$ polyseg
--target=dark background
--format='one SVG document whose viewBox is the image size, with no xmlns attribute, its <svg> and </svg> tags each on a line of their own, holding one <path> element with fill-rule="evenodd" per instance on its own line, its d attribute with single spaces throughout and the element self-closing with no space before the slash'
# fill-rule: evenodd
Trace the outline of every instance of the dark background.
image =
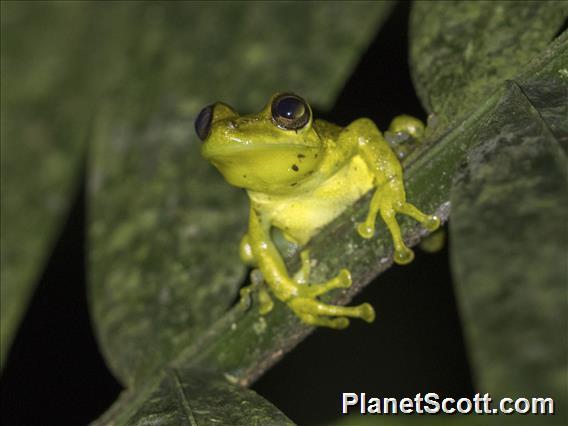
<svg viewBox="0 0 568 426">
<path fill-rule="evenodd" d="M 416 260 L 408 266 L 395 266 L 382 275 L 354 300 L 353 304 L 370 302 L 375 308 L 378 317 L 372 325 L 355 320 L 347 331 L 319 329 L 257 382 L 252 388 L 277 406 L 294 421 L 302 425 L 323 424 L 339 416 L 341 392 L 366 392 L 371 396 L 411 397 L 418 392 L 437 392 L 442 396 L 464 396 L 473 394 L 473 384 L 467 361 L 456 303 L 453 293 L 447 246 L 438 254 L 427 254 L 416 250 Z M 86 297 L 85 178 L 78 185 L 77 195 L 66 224 L 49 260 L 10 353 L 0 381 L 2 425 L 60 424 L 84 424 L 98 417 L 118 397 L 121 387 L 108 370 L 98 350 L 89 317 Z M 395 115 L 405 113 L 425 119 L 426 115 L 415 94 L 410 77 L 407 56 L 408 3 L 399 3 L 363 57 L 341 92 L 333 109 L 326 114 L 316 110 L 316 115 L 342 125 L 362 116 L 370 117 L 384 130 Z"/>
</svg>

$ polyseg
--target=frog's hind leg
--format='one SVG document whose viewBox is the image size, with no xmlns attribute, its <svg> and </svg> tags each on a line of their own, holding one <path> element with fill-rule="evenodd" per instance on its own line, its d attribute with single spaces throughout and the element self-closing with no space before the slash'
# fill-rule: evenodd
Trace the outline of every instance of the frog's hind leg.
<svg viewBox="0 0 568 426">
<path fill-rule="evenodd" d="M 305 322 L 312 325 L 316 325 L 325 326 L 333 328 L 344 328 L 349 325 L 349 321 L 346 317 L 360 318 L 368 322 L 373 322 L 375 318 L 375 313 L 373 308 L 370 304 L 366 303 L 356 306 L 351 306 L 347 307 L 343 306 L 329 305 L 321 302 L 313 298 L 301 297 L 297 297 L 290 300 L 288 304 L 293 311 Z M 329 316 L 334 316 L 340 318 L 325 318 Z"/>
<path fill-rule="evenodd" d="M 351 276 L 348 270 L 342 269 L 339 274 L 335 277 L 323 283 L 310 284 L 306 285 L 299 285 L 297 289 L 297 293 L 299 297 L 313 298 L 324 294 L 334 289 L 346 288 L 350 287 L 352 283 Z"/>
<path fill-rule="evenodd" d="M 309 284 L 309 278 L 311 267 L 310 255 L 308 249 L 304 249 L 301 253 L 301 258 L 302 266 L 296 273 L 294 276 L 294 281 L 298 284 L 297 289 L 297 296 L 301 297 L 312 298 L 322 295 L 334 289 L 349 288 L 352 282 L 350 274 L 348 270 L 342 269 L 338 275 L 326 282 L 313 284 Z"/>
<path fill-rule="evenodd" d="M 247 232 L 242 238 L 240 242 L 239 249 L 239 255 L 242 261 L 246 264 L 250 266 L 256 266 L 256 260 L 253 253 L 251 243 L 250 245 L 249 236 Z"/>
</svg>

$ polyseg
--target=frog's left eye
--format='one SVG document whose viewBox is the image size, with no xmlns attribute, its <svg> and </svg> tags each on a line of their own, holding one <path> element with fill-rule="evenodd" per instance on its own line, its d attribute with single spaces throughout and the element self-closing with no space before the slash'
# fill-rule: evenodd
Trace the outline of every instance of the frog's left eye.
<svg viewBox="0 0 568 426">
<path fill-rule="evenodd" d="M 286 130 L 297 130 L 307 125 L 310 121 L 311 113 L 309 106 L 301 97 L 291 93 L 285 93 L 278 96 L 273 100 L 271 108 L 272 117 L 272 121 L 279 127 Z"/>
<path fill-rule="evenodd" d="M 195 129 L 197 134 L 202 141 L 205 141 L 209 134 L 211 129 L 211 124 L 213 116 L 213 107 L 214 106 L 210 105 L 202 109 L 195 121 Z"/>
</svg>

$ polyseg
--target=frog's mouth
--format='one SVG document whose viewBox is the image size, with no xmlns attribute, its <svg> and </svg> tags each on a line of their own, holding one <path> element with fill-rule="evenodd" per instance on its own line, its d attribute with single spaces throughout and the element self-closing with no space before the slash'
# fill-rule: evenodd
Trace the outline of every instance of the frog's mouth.
<svg viewBox="0 0 568 426">
<path fill-rule="evenodd" d="M 284 143 L 282 144 L 231 144 L 212 146 L 206 143 L 202 145 L 201 152 L 204 158 L 211 161 L 228 157 L 242 156 L 246 157 L 253 156 L 260 159 L 263 155 L 273 155 L 279 153 L 295 153 L 298 158 L 306 158 L 309 152 L 317 158 L 320 148 L 319 146 L 314 146 Z"/>
</svg>

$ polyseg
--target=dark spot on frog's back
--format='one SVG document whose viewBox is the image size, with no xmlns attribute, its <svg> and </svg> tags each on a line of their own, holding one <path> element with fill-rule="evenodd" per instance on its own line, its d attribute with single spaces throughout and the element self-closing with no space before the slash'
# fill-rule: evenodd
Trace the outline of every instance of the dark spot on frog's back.
<svg viewBox="0 0 568 426">
<path fill-rule="evenodd" d="M 293 169 L 291 170 L 297 171 L 295 172 L 299 171 L 299 167 L 295 164 L 293 164 L 291 168 Z"/>
<path fill-rule="evenodd" d="M 301 154 L 297 154 L 297 158 L 301 161 L 301 159 L 305 158 L 305 155 L 300 153 Z"/>
</svg>

